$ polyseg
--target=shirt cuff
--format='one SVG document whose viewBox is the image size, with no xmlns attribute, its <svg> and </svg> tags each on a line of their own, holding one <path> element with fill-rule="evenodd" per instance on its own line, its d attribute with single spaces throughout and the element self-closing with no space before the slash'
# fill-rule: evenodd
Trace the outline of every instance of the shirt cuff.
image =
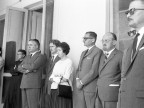
<svg viewBox="0 0 144 108">
<path fill-rule="evenodd" d="M 80 84 L 83 85 L 82 81 L 80 79 Z"/>
</svg>

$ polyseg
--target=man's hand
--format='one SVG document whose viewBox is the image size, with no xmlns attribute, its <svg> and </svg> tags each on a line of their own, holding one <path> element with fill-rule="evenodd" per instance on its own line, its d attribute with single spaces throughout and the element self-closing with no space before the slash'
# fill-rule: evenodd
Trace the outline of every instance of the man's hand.
<svg viewBox="0 0 144 108">
<path fill-rule="evenodd" d="M 53 78 L 48 79 L 52 82 L 54 82 L 53 79 Z"/>
<path fill-rule="evenodd" d="M 83 85 L 81 82 L 82 81 L 78 78 L 76 78 L 76 86 L 80 91 L 82 89 Z"/>
</svg>

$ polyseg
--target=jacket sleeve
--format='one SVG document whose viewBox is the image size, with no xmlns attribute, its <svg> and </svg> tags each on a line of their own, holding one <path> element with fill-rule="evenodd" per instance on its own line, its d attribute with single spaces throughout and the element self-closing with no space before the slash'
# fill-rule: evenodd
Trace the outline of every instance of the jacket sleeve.
<svg viewBox="0 0 144 108">
<path fill-rule="evenodd" d="M 22 63 L 21 66 L 24 70 L 28 70 L 30 72 L 36 72 L 36 70 L 37 70 L 41 67 L 43 67 L 46 63 L 46 57 L 45 56 L 40 54 L 32 63 Z"/>
</svg>

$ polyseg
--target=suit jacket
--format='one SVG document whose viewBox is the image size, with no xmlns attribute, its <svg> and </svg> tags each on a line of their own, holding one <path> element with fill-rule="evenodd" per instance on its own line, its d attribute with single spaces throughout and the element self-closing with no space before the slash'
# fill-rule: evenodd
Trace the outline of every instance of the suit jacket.
<svg viewBox="0 0 144 108">
<path fill-rule="evenodd" d="M 140 104 L 144 106 L 144 74 L 144 34 L 140 42 L 136 52 L 135 53 L 133 57 L 131 56 L 132 54 L 132 43 L 131 45 L 127 50 L 126 48 L 123 59 L 122 72 L 122 78 L 120 92 L 121 93 L 120 100 L 122 100 L 124 101 L 120 101 L 121 107 L 122 108 L 138 108 L 138 104 L 139 106 Z M 127 101 L 129 102 L 125 102 L 125 101 L 129 100 Z"/>
<path fill-rule="evenodd" d="M 37 53 L 32 56 L 32 58 L 29 54 L 18 67 L 18 70 L 21 72 L 26 72 L 24 71 L 29 70 L 30 72 L 26 74 L 23 74 L 23 75 L 20 88 L 41 88 L 42 80 L 42 73 L 44 69 L 46 62 L 46 57 L 39 52 L 37 52 Z"/>
<path fill-rule="evenodd" d="M 48 64 L 47 74 L 46 72 L 45 88 L 45 92 L 49 94 L 50 94 L 51 86 L 51 81 L 49 81 L 49 78 L 52 73 L 54 65 L 56 65 L 54 64 L 60 60 L 60 59 L 57 55 L 53 62 L 51 61 L 51 57 Z"/>
<path fill-rule="evenodd" d="M 98 94 L 101 100 L 106 101 L 118 101 L 119 86 L 112 86 L 109 84 L 113 84 L 120 85 L 121 75 L 122 58 L 123 53 L 120 51 L 116 49 L 114 49 L 105 62 L 105 56 L 106 55 L 102 54 L 100 61 L 99 76 L 97 84 L 98 86 Z"/>
<path fill-rule="evenodd" d="M 81 55 L 79 65 L 77 71 L 76 77 L 80 78 L 83 84 L 84 85 L 82 89 L 85 91 L 90 92 L 96 92 L 96 86 L 98 75 L 99 63 L 102 52 L 103 51 L 98 48 L 99 47 L 93 46 L 86 54 L 86 51 L 83 51 Z"/>
</svg>

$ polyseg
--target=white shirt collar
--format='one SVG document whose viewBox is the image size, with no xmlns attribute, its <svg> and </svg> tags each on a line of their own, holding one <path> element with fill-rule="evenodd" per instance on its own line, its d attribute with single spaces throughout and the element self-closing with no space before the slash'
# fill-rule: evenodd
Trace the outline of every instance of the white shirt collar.
<svg viewBox="0 0 144 108">
<path fill-rule="evenodd" d="M 36 51 L 32 53 L 30 53 L 31 55 L 31 57 L 38 52 L 40 52 L 40 50 L 39 50 L 37 51 Z"/>
<path fill-rule="evenodd" d="M 58 56 L 57 52 L 56 54 L 51 55 L 53 56 L 53 60 Z"/>
<path fill-rule="evenodd" d="M 87 49 L 90 50 L 94 45 L 90 47 Z"/>
<path fill-rule="evenodd" d="M 138 37 L 136 49 L 137 49 L 142 38 L 144 34 L 144 27 L 142 27 L 138 32 L 140 35 Z"/>
<path fill-rule="evenodd" d="M 143 34 L 144 34 L 144 27 L 142 27 L 138 32 L 140 35 Z"/>
<path fill-rule="evenodd" d="M 105 55 L 106 53 L 108 58 L 112 52 L 113 52 L 115 48 L 111 49 L 113 50 L 107 51 L 103 51 Z"/>
</svg>

